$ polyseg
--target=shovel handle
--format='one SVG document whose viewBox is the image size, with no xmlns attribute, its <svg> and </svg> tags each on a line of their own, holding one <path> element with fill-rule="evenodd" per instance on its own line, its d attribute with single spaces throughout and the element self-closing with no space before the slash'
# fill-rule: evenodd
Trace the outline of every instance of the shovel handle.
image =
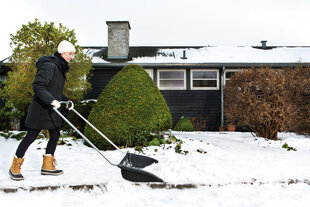
<svg viewBox="0 0 310 207">
<path fill-rule="evenodd" d="M 70 101 L 60 101 L 60 104 L 65 104 L 67 107 L 70 103 Z"/>
<path fill-rule="evenodd" d="M 90 126 L 99 134 L 105 139 L 113 146 L 118 150 L 124 154 L 126 154 L 125 152 L 121 151 L 119 147 L 118 147 L 108 138 L 100 131 L 92 124 L 86 119 L 78 112 L 73 108 L 72 111 L 75 113 Z M 61 101 L 60 103 L 68 104 L 70 102 L 68 101 Z"/>
<path fill-rule="evenodd" d="M 79 113 L 73 108 L 72 111 L 74 112 L 82 119 L 90 126 L 99 134 L 104 138 L 113 146 L 118 150 L 123 153 L 126 154 L 125 152 L 121 151 L 119 147 L 117 146 L 109 139 L 100 131 L 94 126 L 86 119 Z"/>
<path fill-rule="evenodd" d="M 54 111 L 68 124 L 89 144 L 107 161 L 112 165 L 114 166 L 118 166 L 117 165 L 110 162 L 100 151 L 90 140 L 87 140 L 89 139 L 82 134 L 84 133 L 82 133 L 68 120 L 60 113 L 57 109 L 53 108 Z"/>
</svg>

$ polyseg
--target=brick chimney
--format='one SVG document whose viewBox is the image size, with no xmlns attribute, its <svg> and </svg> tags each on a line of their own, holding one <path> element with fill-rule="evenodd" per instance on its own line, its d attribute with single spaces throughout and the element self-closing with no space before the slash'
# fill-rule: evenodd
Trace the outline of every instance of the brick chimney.
<svg viewBox="0 0 310 207">
<path fill-rule="evenodd" d="M 108 59 L 116 59 L 114 60 L 123 59 L 128 59 L 129 49 L 129 31 L 131 28 L 129 22 L 130 21 L 107 21 L 106 23 L 108 26 Z"/>
</svg>

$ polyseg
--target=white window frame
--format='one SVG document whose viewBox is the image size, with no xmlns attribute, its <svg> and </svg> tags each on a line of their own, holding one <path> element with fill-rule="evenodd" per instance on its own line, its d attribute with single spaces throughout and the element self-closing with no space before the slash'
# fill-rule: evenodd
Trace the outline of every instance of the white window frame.
<svg viewBox="0 0 310 207">
<path fill-rule="evenodd" d="M 153 75 L 153 69 L 145 69 L 145 70 L 151 78 L 153 80 L 154 80 Z"/>
<path fill-rule="evenodd" d="M 157 85 L 160 91 L 161 90 L 186 90 L 186 69 L 158 69 L 157 72 Z M 183 72 L 184 74 L 184 79 L 160 79 L 160 72 L 170 72 L 168 71 L 179 72 Z M 184 82 L 184 86 L 182 87 L 161 87 L 160 84 L 160 80 L 183 80 Z"/>
<path fill-rule="evenodd" d="M 239 72 L 243 70 L 241 69 L 226 69 L 224 75 L 224 85 L 226 85 L 228 79 L 229 81 L 230 79 L 231 78 L 226 78 L 226 73 L 229 72 Z"/>
<path fill-rule="evenodd" d="M 219 74 L 219 70 L 217 69 L 191 69 L 191 90 L 219 90 L 220 86 L 219 88 L 219 81 L 220 79 Z M 195 72 L 197 71 L 201 72 L 202 71 L 212 72 L 216 72 L 217 76 L 216 81 L 217 86 L 215 87 L 194 87 L 193 85 L 193 81 L 196 80 L 215 80 L 214 78 L 210 78 L 196 79 L 193 78 L 193 72 Z"/>
</svg>

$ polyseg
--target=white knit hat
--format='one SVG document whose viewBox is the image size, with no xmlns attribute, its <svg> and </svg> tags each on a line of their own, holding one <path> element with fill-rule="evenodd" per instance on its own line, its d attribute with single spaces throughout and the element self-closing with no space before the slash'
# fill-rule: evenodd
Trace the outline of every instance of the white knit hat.
<svg viewBox="0 0 310 207">
<path fill-rule="evenodd" d="M 58 47 L 58 51 L 59 53 L 68 52 L 75 52 L 75 48 L 73 44 L 66 40 L 62 40 L 64 41 L 61 41 Z"/>
</svg>

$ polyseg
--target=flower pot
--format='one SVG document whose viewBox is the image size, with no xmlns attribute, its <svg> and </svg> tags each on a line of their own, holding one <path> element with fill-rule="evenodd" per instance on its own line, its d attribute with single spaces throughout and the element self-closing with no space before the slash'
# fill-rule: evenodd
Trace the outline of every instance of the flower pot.
<svg viewBox="0 0 310 207">
<path fill-rule="evenodd" d="M 235 125 L 227 125 L 227 131 L 234 132 L 235 132 Z"/>
<path fill-rule="evenodd" d="M 225 127 L 219 127 L 219 131 L 225 131 Z"/>
</svg>

